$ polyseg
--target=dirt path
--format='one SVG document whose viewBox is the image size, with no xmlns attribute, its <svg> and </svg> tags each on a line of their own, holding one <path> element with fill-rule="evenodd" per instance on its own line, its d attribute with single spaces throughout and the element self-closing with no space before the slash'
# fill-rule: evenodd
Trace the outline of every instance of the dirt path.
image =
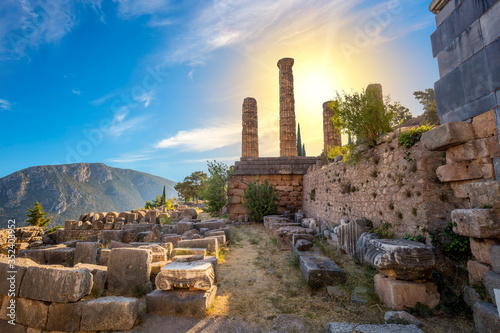
<svg viewBox="0 0 500 333">
<path fill-rule="evenodd" d="M 218 293 L 214 307 L 208 311 L 207 316 L 201 319 L 174 317 L 145 316 L 143 323 L 134 332 L 196 333 L 201 332 L 272 332 L 273 320 L 281 314 L 289 314 L 304 318 L 309 332 L 325 332 L 327 323 L 332 321 L 356 323 L 383 324 L 385 312 L 390 310 L 379 303 L 373 291 L 373 276 L 376 272 L 357 265 L 351 260 L 327 245 L 322 249 L 346 271 L 348 282 L 340 286 L 345 296 L 335 299 L 330 298 L 326 292 L 326 288 L 311 290 L 302 276 L 296 262 L 292 260 L 288 251 L 278 251 L 275 240 L 267 229 L 260 225 L 231 226 L 231 236 L 234 243 L 226 255 L 225 261 L 220 263 L 220 277 L 218 283 Z M 423 331 L 430 333 L 474 332 L 472 320 L 465 318 L 454 318 L 440 313 L 439 317 L 419 318 L 427 324 Z M 351 303 L 350 299 L 351 293 L 355 287 L 365 287 L 368 291 L 368 300 L 367 304 Z"/>
</svg>

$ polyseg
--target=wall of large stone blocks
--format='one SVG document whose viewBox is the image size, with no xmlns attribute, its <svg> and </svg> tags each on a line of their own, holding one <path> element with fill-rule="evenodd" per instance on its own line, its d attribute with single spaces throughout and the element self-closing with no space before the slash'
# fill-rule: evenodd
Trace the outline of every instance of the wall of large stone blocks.
<svg viewBox="0 0 500 333">
<path fill-rule="evenodd" d="M 243 216 L 247 214 L 246 210 L 242 205 L 244 201 L 243 196 L 249 182 L 257 180 L 263 181 L 267 180 L 270 185 L 274 186 L 278 199 L 278 213 L 284 213 L 288 206 L 294 206 L 298 209 L 302 209 L 302 197 L 303 175 L 295 174 L 277 174 L 275 175 L 244 176 L 235 176 L 230 179 L 229 184 L 228 194 L 230 202 L 228 208 L 229 219 L 235 219 L 239 216 Z"/>
<path fill-rule="evenodd" d="M 464 199 L 456 198 L 449 184 L 441 183 L 436 175 L 436 169 L 446 163 L 446 158 L 443 152 L 432 152 L 425 148 L 421 142 L 408 149 L 399 146 L 397 132 L 386 135 L 377 147 L 365 150 L 361 161 L 355 166 L 348 165 L 342 161 L 331 163 L 318 169 L 314 168 L 304 176 L 303 197 L 303 209 L 305 216 L 315 218 L 330 226 L 339 225 L 341 219 L 352 219 L 364 217 L 372 221 L 376 229 L 385 223 L 390 223 L 396 236 L 411 235 L 426 235 L 425 230 L 432 231 L 443 227 L 451 222 L 450 212 L 465 205 Z"/>
<path fill-rule="evenodd" d="M 496 110 L 500 120 L 500 60 L 500 26 L 499 22 L 500 12 L 500 0 L 450 0 L 446 5 L 436 16 L 436 30 L 431 37 L 433 56 L 437 58 L 439 67 L 440 79 L 435 84 L 437 111 L 442 123 L 465 120 L 490 110 Z"/>
</svg>

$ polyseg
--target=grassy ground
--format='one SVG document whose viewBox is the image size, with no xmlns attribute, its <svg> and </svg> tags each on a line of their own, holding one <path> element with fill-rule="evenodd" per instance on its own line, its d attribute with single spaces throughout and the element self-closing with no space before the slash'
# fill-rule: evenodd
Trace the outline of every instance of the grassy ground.
<svg viewBox="0 0 500 333">
<path fill-rule="evenodd" d="M 288 314 L 299 315 L 306 319 L 312 332 L 325 332 L 326 323 L 334 321 L 357 323 L 384 324 L 384 315 L 388 308 L 379 303 L 373 288 L 373 277 L 377 272 L 356 264 L 345 255 L 339 253 L 327 243 L 316 243 L 330 257 L 347 273 L 347 282 L 337 286 L 344 291 L 345 296 L 335 299 L 329 298 L 325 288 L 311 290 L 301 274 L 296 261 L 290 255 L 288 251 L 279 251 L 270 232 L 261 225 L 248 225 L 238 227 L 231 227 L 233 244 L 220 266 L 220 277 L 218 293 L 215 306 L 208 312 L 209 316 L 222 316 L 230 320 L 245 321 L 264 331 L 270 331 L 273 320 L 278 314 Z M 427 318 L 418 318 L 426 324 L 425 332 L 439 333 L 450 332 L 474 332 L 472 318 L 454 318 L 436 310 L 436 316 Z M 368 304 L 350 304 L 350 294 L 357 286 L 366 288 L 368 292 Z"/>
</svg>

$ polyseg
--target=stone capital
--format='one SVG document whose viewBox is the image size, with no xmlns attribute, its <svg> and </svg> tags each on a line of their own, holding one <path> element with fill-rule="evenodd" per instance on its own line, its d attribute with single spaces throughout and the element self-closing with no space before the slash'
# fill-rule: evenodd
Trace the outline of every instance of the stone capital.
<svg viewBox="0 0 500 333">
<path fill-rule="evenodd" d="M 294 63 L 294 59 L 292 58 L 283 58 L 278 61 L 277 65 L 279 69 L 286 68 L 290 68 L 292 67 Z"/>
</svg>

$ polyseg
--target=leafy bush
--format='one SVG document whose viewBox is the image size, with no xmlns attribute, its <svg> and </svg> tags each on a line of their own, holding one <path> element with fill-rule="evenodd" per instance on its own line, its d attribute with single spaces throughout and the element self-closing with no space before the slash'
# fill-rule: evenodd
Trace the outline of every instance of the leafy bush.
<svg viewBox="0 0 500 333">
<path fill-rule="evenodd" d="M 333 149 L 331 146 L 327 152 L 327 157 L 332 160 L 338 156 L 342 156 L 344 163 L 354 166 L 361 160 L 361 152 L 357 148 L 358 146 L 354 144 L 346 144 L 348 145 L 334 147 Z"/>
<path fill-rule="evenodd" d="M 232 171 L 225 163 L 214 161 L 212 162 L 207 162 L 210 176 L 206 181 L 206 188 L 204 193 L 204 197 L 206 201 L 207 211 L 213 215 L 219 213 L 223 207 L 228 204 L 228 197 L 227 192 L 229 179 L 232 175 Z"/>
<path fill-rule="evenodd" d="M 410 130 L 400 133 L 398 139 L 401 146 L 405 148 L 409 148 L 416 144 L 418 142 L 419 142 L 423 133 L 428 131 L 434 128 L 434 125 L 423 125 L 419 127 L 411 128 Z"/>
<path fill-rule="evenodd" d="M 417 242 L 426 243 L 426 237 L 421 235 L 412 236 L 408 235 L 405 235 L 401 238 L 403 239 Z"/>
<path fill-rule="evenodd" d="M 471 255 L 470 245 L 470 241 L 468 237 L 463 236 L 456 234 L 453 230 L 453 223 L 449 223 L 443 230 L 436 230 L 430 233 L 431 240 L 431 244 L 435 247 L 439 249 L 443 254 L 451 258 L 456 261 L 463 261 L 468 259 Z"/>
<path fill-rule="evenodd" d="M 371 228 L 370 233 L 374 234 L 378 237 L 382 239 L 394 239 L 395 235 L 394 233 L 392 224 L 388 223 L 383 223 L 380 227 L 375 229 Z M 373 224 L 370 225 L 373 226 Z"/>
<path fill-rule="evenodd" d="M 273 186 L 269 184 L 267 180 L 261 183 L 257 180 L 249 183 L 244 195 L 244 201 L 243 205 L 246 209 L 249 216 L 250 220 L 257 222 L 262 222 L 265 215 L 269 215 L 275 213 L 277 209 L 277 205 L 276 203 L 278 199 Z"/>
</svg>

